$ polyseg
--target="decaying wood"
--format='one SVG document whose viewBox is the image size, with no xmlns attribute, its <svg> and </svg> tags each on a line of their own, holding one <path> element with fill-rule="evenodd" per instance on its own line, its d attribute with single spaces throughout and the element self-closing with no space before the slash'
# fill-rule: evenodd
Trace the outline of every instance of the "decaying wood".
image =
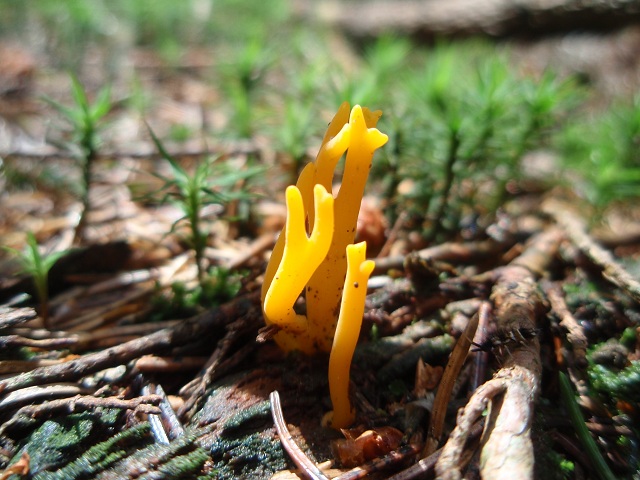
<svg viewBox="0 0 640 480">
<path fill-rule="evenodd" d="M 443 35 L 464 35 L 483 34 L 493 36 L 534 33 L 547 33 L 561 30 L 612 27 L 624 25 L 637 20 L 640 14 L 640 3 L 636 0 L 481 0 L 450 0 L 446 1 L 430 0 L 411 0 L 389 1 L 378 0 L 371 2 L 325 2 L 314 9 L 312 4 L 307 4 L 307 10 L 354 35 L 362 37 L 373 37 L 391 31 L 428 37 Z"/>
<path fill-rule="evenodd" d="M 197 340 L 204 336 L 208 336 L 225 325 L 231 319 L 241 316 L 253 306 L 259 296 L 259 291 L 237 299 L 215 309 L 205 312 L 172 327 L 166 328 L 148 335 L 95 353 L 88 354 L 65 363 L 38 368 L 26 373 L 0 381 L 0 394 L 6 394 L 13 391 L 35 385 L 54 382 L 61 382 L 77 380 L 84 376 L 113 366 L 122 365 L 143 355 L 159 352 Z"/>
<path fill-rule="evenodd" d="M 226 371 L 222 367 L 224 358 L 230 353 L 235 341 L 248 332 L 256 332 L 262 323 L 262 315 L 248 314 L 243 316 L 229 325 L 226 333 L 198 376 L 182 388 L 180 393 L 186 397 L 183 405 L 177 415 L 182 418 L 189 418 L 194 414 L 195 410 L 203 399 L 207 389 L 213 381 Z M 251 352 L 255 348 L 251 342 L 233 352 L 230 358 L 226 359 L 227 365 L 233 365 Z"/>
<path fill-rule="evenodd" d="M 449 402 L 453 388 L 466 359 L 479 322 L 479 315 L 486 316 L 488 312 L 488 304 L 483 304 L 482 309 L 482 313 L 478 312 L 472 316 L 464 332 L 458 339 L 453 349 L 446 366 L 436 394 L 430 418 L 430 422 L 427 431 L 427 437 L 425 447 L 423 451 L 423 457 L 429 456 L 436 450 L 442 435 L 446 412 L 446 407 Z"/>
<path fill-rule="evenodd" d="M 32 419 L 35 418 L 61 412 L 72 413 L 76 411 L 91 410 L 98 408 L 110 408 L 134 410 L 141 413 L 150 414 L 158 414 L 161 412 L 158 405 L 162 399 L 159 395 L 147 395 L 131 399 L 124 399 L 113 397 L 107 397 L 103 398 L 99 397 L 84 395 L 77 395 L 67 398 L 53 400 L 37 405 L 28 405 L 19 409 L 12 419 L 0 426 L 0 433 L 18 426 L 24 418 Z"/>
<path fill-rule="evenodd" d="M 631 275 L 613 256 L 611 252 L 598 245 L 594 239 L 587 233 L 585 222 L 575 213 L 566 206 L 556 201 L 548 201 L 543 204 L 543 211 L 552 217 L 563 229 L 568 239 L 595 265 L 601 268 L 603 277 L 624 291 L 640 303 L 640 282 Z"/>
<path fill-rule="evenodd" d="M 566 304 L 563 294 L 559 285 L 548 282 L 543 282 L 542 286 L 552 309 L 558 317 L 560 321 L 560 326 L 567 330 L 567 339 L 572 346 L 573 360 L 576 366 L 583 367 L 587 365 L 586 354 L 586 350 L 588 346 L 588 341 L 584 329 L 570 312 Z"/>
<path fill-rule="evenodd" d="M 505 246 L 513 243 L 512 238 L 505 242 L 498 242 L 492 239 L 486 240 L 460 243 L 448 242 L 421 250 L 417 252 L 417 256 L 424 261 L 429 261 L 436 260 L 450 262 L 455 264 L 472 262 L 476 260 L 485 259 L 504 250 Z M 401 269 L 408 257 L 404 255 L 395 255 L 393 256 L 380 258 L 376 259 L 374 273 L 386 272 L 391 269 Z"/>
<path fill-rule="evenodd" d="M 12 327 L 26 322 L 35 319 L 37 315 L 34 309 L 30 307 L 16 308 L 4 308 L 0 308 L 0 329 Z"/>
<path fill-rule="evenodd" d="M 457 426 L 448 441 L 436 466 L 437 477 L 448 480 L 461 479 L 461 455 L 471 427 L 490 403 L 490 413 L 487 419 L 482 444 L 480 467 L 483 478 L 501 479 L 522 478 L 533 478 L 534 455 L 531 434 L 534 401 L 538 393 L 542 371 L 538 339 L 534 337 L 527 341 L 495 354 L 502 367 L 491 380 L 476 391 L 465 408 L 459 414 Z M 500 269 L 491 296 L 494 307 L 497 330 L 502 331 L 518 331 L 522 329 L 535 329 L 538 316 L 542 308 L 542 300 L 538 294 L 536 278 L 547 270 L 555 257 L 562 235 L 558 229 L 552 228 L 533 237 L 522 254 L 505 267 Z"/>
</svg>

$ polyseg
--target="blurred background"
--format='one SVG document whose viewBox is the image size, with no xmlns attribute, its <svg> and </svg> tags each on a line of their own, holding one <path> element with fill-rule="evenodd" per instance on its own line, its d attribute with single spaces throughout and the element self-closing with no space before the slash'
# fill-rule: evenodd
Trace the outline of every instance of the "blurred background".
<svg viewBox="0 0 640 480">
<path fill-rule="evenodd" d="M 218 151 L 254 152 L 258 163 L 271 167 L 261 188 L 273 196 L 294 179 L 301 165 L 312 158 L 328 121 L 341 102 L 349 101 L 385 111 L 379 126 L 391 139 L 374 168 L 377 194 L 384 199 L 384 214 L 391 223 L 406 210 L 433 236 L 456 232 L 474 217 L 495 211 L 510 194 L 554 188 L 585 201 L 597 219 L 614 203 L 638 197 L 640 110 L 638 95 L 640 80 L 640 2 L 581 1 L 527 2 L 453 0 L 316 2 L 299 0 L 259 2 L 223 0 L 148 1 L 104 0 L 38 1 L 4 0 L 0 7 L 0 154 L 3 159 L 3 189 L 26 188 L 78 193 L 78 168 L 63 166 L 73 147 L 73 128 L 58 107 L 73 105 L 72 75 L 92 101 L 108 88 L 108 114 L 101 120 L 99 155 L 123 164 L 132 159 L 145 159 L 156 151 L 147 132 L 147 123 L 169 150 L 188 157 Z"/>
</svg>

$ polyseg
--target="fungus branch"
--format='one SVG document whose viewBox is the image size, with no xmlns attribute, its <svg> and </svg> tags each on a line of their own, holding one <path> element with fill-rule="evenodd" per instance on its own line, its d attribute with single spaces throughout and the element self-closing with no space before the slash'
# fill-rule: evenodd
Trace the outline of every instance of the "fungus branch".
<svg viewBox="0 0 640 480">
<path fill-rule="evenodd" d="M 287 218 L 284 230 L 277 241 L 267 268 L 261 294 L 264 315 L 268 327 L 275 327 L 274 341 L 286 352 L 298 350 L 308 354 L 331 351 L 329 374 L 329 382 L 334 412 L 332 423 L 333 428 L 344 428 L 356 419 L 349 402 L 349 369 L 361 327 L 368 280 L 375 263 L 366 259 L 366 242 L 354 245 L 357 218 L 374 151 L 386 143 L 387 136 L 379 132 L 375 126 L 381 114 L 356 105 L 350 111 L 348 103 L 343 103 L 329 126 L 316 160 L 304 168 L 295 186 L 289 186 L 286 193 L 287 207 Z M 331 194 L 335 166 L 346 151 L 346 156 L 342 184 L 336 199 Z M 297 314 L 293 306 L 304 289 L 307 315 Z"/>
</svg>

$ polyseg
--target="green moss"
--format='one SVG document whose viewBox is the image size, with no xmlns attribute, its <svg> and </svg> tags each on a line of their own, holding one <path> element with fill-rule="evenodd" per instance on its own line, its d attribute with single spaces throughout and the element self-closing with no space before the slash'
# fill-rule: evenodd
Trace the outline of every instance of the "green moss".
<svg viewBox="0 0 640 480">
<path fill-rule="evenodd" d="M 47 420 L 28 436 L 11 462 L 17 461 L 25 450 L 29 455 L 31 472 L 34 478 L 39 478 L 38 475 L 43 475 L 42 478 L 53 478 L 51 472 L 68 464 L 71 459 L 81 457 L 85 451 L 87 443 L 93 443 L 96 438 L 111 434 L 121 412 L 114 410 L 103 410 L 100 414 L 85 412 L 76 414 L 72 414 L 62 418 Z M 67 475 L 58 478 L 73 478 Z M 93 451 L 91 455 L 97 455 Z"/>
<path fill-rule="evenodd" d="M 246 478 L 258 479 L 263 478 L 269 478 L 277 471 L 287 468 L 283 450 L 280 442 L 276 437 L 259 433 L 254 433 L 249 435 L 235 438 L 221 438 L 214 443 L 211 448 L 211 456 L 214 462 L 214 469 L 207 478 L 213 478 L 223 480 L 227 479 Z"/>
<path fill-rule="evenodd" d="M 264 419 L 271 419 L 270 406 L 270 401 L 264 401 L 246 409 L 244 409 L 235 414 L 224 423 L 222 434 L 227 436 L 231 433 L 245 426 L 254 424 L 257 419 L 260 423 L 264 423 Z"/>
<path fill-rule="evenodd" d="M 197 448 L 179 456 L 175 456 L 158 468 L 158 472 L 162 474 L 161 478 L 169 478 L 173 479 L 188 478 L 193 478 L 193 474 L 200 472 L 204 464 L 209 458 L 209 456 L 205 450 L 201 448 Z"/>
<path fill-rule="evenodd" d="M 637 404 L 640 397 L 640 361 L 634 361 L 624 369 L 617 371 L 608 368 L 603 365 L 593 365 L 589 368 L 588 373 L 591 384 L 595 390 L 602 394 L 613 398 L 632 402 Z"/>
<path fill-rule="evenodd" d="M 50 480 L 58 479 L 62 480 L 73 479 L 86 479 L 93 478 L 97 474 L 112 466 L 118 461 L 125 457 L 131 448 L 139 446 L 141 441 L 148 435 L 150 429 L 148 423 L 144 423 L 125 430 L 90 448 L 74 461 L 66 465 L 55 472 L 43 472 L 39 475 L 35 475 L 34 478 L 38 479 L 40 478 Z"/>
</svg>

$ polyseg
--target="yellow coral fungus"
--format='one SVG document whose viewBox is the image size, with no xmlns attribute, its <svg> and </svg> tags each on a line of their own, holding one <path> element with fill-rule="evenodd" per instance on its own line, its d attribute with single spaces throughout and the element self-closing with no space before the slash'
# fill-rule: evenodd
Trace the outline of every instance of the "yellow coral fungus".
<svg viewBox="0 0 640 480">
<path fill-rule="evenodd" d="M 367 281 L 373 267 L 373 262 L 365 260 L 366 244 L 353 245 L 359 208 L 375 150 L 386 143 L 387 137 L 375 128 L 381 112 L 372 112 L 357 105 L 350 110 L 347 102 L 341 106 L 328 128 L 316 160 L 304 168 L 295 186 L 288 187 L 286 194 L 287 206 L 287 219 L 285 227 L 276 244 L 266 271 L 262 292 L 263 311 L 267 324 L 280 327 L 274 339 L 284 351 L 299 350 L 308 354 L 331 351 L 331 357 L 338 359 L 330 371 L 330 385 L 335 411 L 333 425 L 339 428 L 352 421 L 348 397 L 348 376 L 350 363 L 359 333 L 363 312 Z M 341 187 L 335 199 L 331 196 L 334 169 L 346 151 L 346 157 Z M 294 305 L 304 288 L 307 316 L 295 313 Z M 339 311 L 341 325 L 334 338 Z"/>
<path fill-rule="evenodd" d="M 365 260 L 366 254 L 366 242 L 346 246 L 348 265 L 339 317 L 330 356 L 329 369 L 329 377 L 330 395 L 334 409 L 330 424 L 336 428 L 343 428 L 354 422 L 355 414 L 351 408 L 348 395 L 349 383 L 349 372 L 352 359 L 361 328 L 368 280 L 375 265 L 372 260 Z"/>
</svg>

